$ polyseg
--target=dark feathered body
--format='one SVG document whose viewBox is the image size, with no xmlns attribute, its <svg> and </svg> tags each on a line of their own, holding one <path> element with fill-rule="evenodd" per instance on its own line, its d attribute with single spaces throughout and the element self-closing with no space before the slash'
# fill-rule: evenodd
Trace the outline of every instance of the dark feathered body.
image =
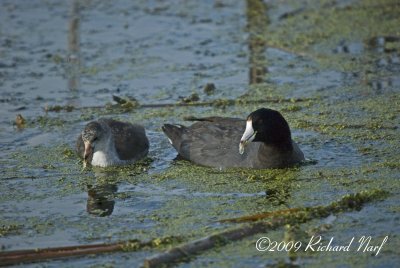
<svg viewBox="0 0 400 268">
<path fill-rule="evenodd" d="M 238 148 L 242 134 L 246 126 L 246 121 L 238 118 L 212 117 L 207 118 L 200 118 L 199 121 L 189 127 L 167 124 L 162 127 L 165 134 L 166 134 L 181 157 L 200 165 L 222 168 L 230 167 L 265 168 L 278 168 L 290 166 L 304 159 L 303 154 L 295 143 L 290 139 L 291 146 L 268 145 L 262 142 L 252 142 L 247 145 L 244 154 L 239 154 Z"/>
<path fill-rule="evenodd" d="M 99 120 L 91 122 L 86 125 L 85 129 L 96 129 L 99 127 L 109 127 L 111 132 L 115 148 L 119 159 L 125 161 L 133 162 L 137 160 L 142 158 L 147 155 L 149 147 L 149 142 L 146 136 L 144 127 L 140 125 L 122 122 L 111 119 L 100 118 Z M 81 133 L 77 140 L 77 151 L 81 158 L 84 152 L 84 144 Z"/>
</svg>

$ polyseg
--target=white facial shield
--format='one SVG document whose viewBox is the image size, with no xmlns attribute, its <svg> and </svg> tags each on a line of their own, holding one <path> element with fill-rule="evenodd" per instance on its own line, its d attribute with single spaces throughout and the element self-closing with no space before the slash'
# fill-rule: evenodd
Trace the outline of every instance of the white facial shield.
<svg viewBox="0 0 400 268">
<path fill-rule="evenodd" d="M 248 120 L 246 124 L 246 128 L 240 141 L 239 148 L 239 153 L 242 154 L 244 153 L 244 149 L 247 143 L 253 141 L 255 137 L 256 133 L 253 128 L 252 124 L 252 120 Z"/>
</svg>

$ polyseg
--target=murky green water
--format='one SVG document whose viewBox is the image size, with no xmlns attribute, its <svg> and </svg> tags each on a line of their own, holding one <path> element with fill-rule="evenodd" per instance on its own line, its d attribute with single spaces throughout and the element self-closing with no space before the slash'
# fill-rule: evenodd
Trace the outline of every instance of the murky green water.
<svg viewBox="0 0 400 268">
<path fill-rule="evenodd" d="M 177 236 L 189 241 L 235 226 L 218 220 L 295 207 L 326 205 L 346 194 L 373 189 L 387 190 L 391 195 L 383 201 L 368 204 L 359 211 L 341 213 L 330 219 L 318 219 L 296 226 L 306 242 L 315 229 L 327 224 L 319 233 L 325 238 L 334 237 L 336 245 L 346 244 L 352 237 L 371 236 L 376 242 L 389 235 L 388 241 L 378 256 L 360 252 L 300 252 L 291 261 L 287 252 L 257 252 L 255 242 L 263 235 L 281 242 L 288 231 L 284 228 L 254 236 L 202 254 L 181 267 L 259 267 L 292 264 L 302 266 L 396 267 L 399 260 L 399 194 L 400 34 L 398 30 L 400 5 L 395 1 L 269 1 L 265 3 L 250 1 L 80 1 L 2 1 L 0 11 L 0 87 L 1 93 L 0 142 L 0 244 L 3 251 L 107 242 L 132 239 L 148 240 L 160 237 Z M 183 161 L 174 161 L 176 154 L 159 128 L 165 122 L 182 123 L 185 116 L 194 115 L 198 117 L 212 115 L 243 117 L 260 106 L 281 110 L 293 129 L 293 136 L 313 164 L 291 169 L 255 171 L 241 170 L 219 170 L 195 166 Z M 149 160 L 131 167 L 83 170 L 80 162 L 73 152 L 76 137 L 86 123 L 100 115 L 144 124 L 151 143 Z M 50 261 L 45 262 L 44 266 L 140 266 L 144 259 L 169 247 Z M 111 108 L 113 94 L 127 98 L 135 98 L 142 104 L 177 103 L 194 93 L 198 94 L 200 101 L 218 101 L 218 105 L 125 109 Z M 55 105 L 73 106 L 72 111 L 44 112 Z M 26 119 L 24 128 L 18 128 L 14 122 L 18 113 Z M 214 83 L 217 89 L 210 95 L 202 90 L 207 83 Z M 231 106 L 225 99 L 239 99 L 243 101 Z M 252 102 L 259 99 L 273 100 L 261 104 Z M 80 108 L 95 106 L 108 108 Z"/>
</svg>

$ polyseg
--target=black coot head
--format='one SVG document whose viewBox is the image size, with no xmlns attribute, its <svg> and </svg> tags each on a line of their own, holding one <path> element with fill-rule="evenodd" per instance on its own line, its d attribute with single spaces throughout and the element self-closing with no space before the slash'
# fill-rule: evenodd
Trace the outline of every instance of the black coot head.
<svg viewBox="0 0 400 268">
<path fill-rule="evenodd" d="M 277 111 L 270 109 L 265 108 L 261 108 L 251 113 L 247 118 L 246 127 L 244 134 L 241 139 L 239 147 L 239 151 L 242 155 L 245 147 L 248 142 L 262 142 L 269 145 L 276 146 L 291 148 L 291 134 L 289 126 L 287 122 L 281 114 Z"/>
<path fill-rule="evenodd" d="M 252 126 L 255 133 L 256 133 L 253 142 L 278 143 L 283 143 L 291 141 L 291 134 L 289 126 L 287 122 L 284 118 L 278 111 L 270 109 L 265 108 L 261 108 L 251 113 L 247 118 L 247 120 L 252 122 Z"/>
</svg>

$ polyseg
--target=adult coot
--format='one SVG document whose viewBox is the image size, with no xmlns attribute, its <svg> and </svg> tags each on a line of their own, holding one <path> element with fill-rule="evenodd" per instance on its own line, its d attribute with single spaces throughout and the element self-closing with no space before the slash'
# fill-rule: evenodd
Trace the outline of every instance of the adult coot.
<svg viewBox="0 0 400 268">
<path fill-rule="evenodd" d="M 193 162 L 200 165 L 222 168 L 231 167 L 243 167 L 260 169 L 265 168 L 282 168 L 291 166 L 304 160 L 304 155 L 296 143 L 292 140 L 289 125 L 282 115 L 277 111 L 265 108 L 261 108 L 251 113 L 246 120 L 235 118 L 216 117 L 198 118 L 192 119 L 198 121 L 189 127 L 178 125 L 165 124 L 162 128 L 164 132 L 168 137 L 170 142 L 182 158 Z"/>
</svg>

